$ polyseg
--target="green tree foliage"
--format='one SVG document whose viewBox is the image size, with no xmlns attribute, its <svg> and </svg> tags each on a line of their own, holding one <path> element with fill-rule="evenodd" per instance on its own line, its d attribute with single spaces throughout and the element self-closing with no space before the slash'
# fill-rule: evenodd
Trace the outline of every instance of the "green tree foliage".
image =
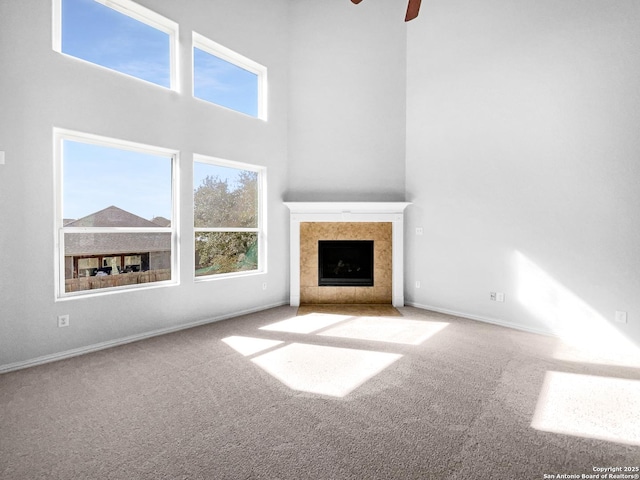
<svg viewBox="0 0 640 480">
<path fill-rule="evenodd" d="M 232 185 L 216 176 L 207 176 L 194 192 L 194 222 L 196 228 L 256 228 L 258 224 L 258 190 L 257 173 L 240 169 Z M 199 232 L 196 236 L 196 276 L 257 269 L 258 235 L 253 232 Z"/>
<path fill-rule="evenodd" d="M 196 259 L 197 265 L 196 276 L 251 270 L 255 270 L 257 266 L 257 234 L 252 232 L 209 232 L 199 234 L 196 240 Z"/>
</svg>

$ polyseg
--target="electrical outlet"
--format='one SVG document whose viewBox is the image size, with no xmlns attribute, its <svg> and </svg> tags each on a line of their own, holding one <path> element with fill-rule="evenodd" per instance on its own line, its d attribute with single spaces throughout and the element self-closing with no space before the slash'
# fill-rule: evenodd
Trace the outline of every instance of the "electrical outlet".
<svg viewBox="0 0 640 480">
<path fill-rule="evenodd" d="M 0 151 L 0 165 L 4 165 L 5 163 L 5 153 L 4 151 Z"/>
<path fill-rule="evenodd" d="M 58 327 L 68 327 L 70 322 L 68 313 L 67 315 L 59 315 L 58 318 Z"/>
<path fill-rule="evenodd" d="M 496 301 L 499 302 L 504 302 L 505 300 L 505 296 L 503 292 L 496 292 Z"/>
<path fill-rule="evenodd" d="M 627 312 L 623 311 L 616 311 L 615 314 L 615 321 L 619 323 L 627 323 Z"/>
<path fill-rule="evenodd" d="M 491 301 L 495 301 L 497 300 L 496 296 L 496 292 L 490 292 L 490 299 Z"/>
<path fill-rule="evenodd" d="M 420 281 L 416 281 L 415 283 L 415 287 L 417 288 L 421 288 L 421 283 Z"/>
<path fill-rule="evenodd" d="M 423 227 L 417 227 L 415 230 L 415 234 L 419 236 L 422 235 L 423 235 L 424 232 Z"/>
<path fill-rule="evenodd" d="M 264 282 L 262 284 L 262 289 L 265 290 L 267 289 L 267 284 L 268 283 Z"/>
</svg>

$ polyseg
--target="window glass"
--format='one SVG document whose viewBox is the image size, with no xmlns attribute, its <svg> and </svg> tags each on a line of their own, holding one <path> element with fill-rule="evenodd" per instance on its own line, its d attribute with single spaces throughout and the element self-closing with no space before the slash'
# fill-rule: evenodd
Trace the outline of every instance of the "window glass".
<svg viewBox="0 0 640 480">
<path fill-rule="evenodd" d="M 59 233 L 60 277 L 59 295 L 63 296 L 101 289 L 130 288 L 157 282 L 172 281 L 173 275 L 175 229 L 172 225 L 173 211 L 173 166 L 176 155 L 144 146 L 125 148 L 117 141 L 110 145 L 106 138 L 93 143 L 94 137 L 85 141 L 77 135 L 60 134 L 60 177 L 59 211 L 61 225 Z"/>
<path fill-rule="evenodd" d="M 258 172 L 195 162 L 194 167 L 194 183 L 197 187 L 194 192 L 194 218 L 196 227 L 227 227 L 258 228 Z"/>
<path fill-rule="evenodd" d="M 256 270 L 258 266 L 258 234 L 250 232 L 212 232 L 204 233 L 200 232 L 196 237 L 195 245 L 196 257 L 196 276 L 200 276 Z"/>
<path fill-rule="evenodd" d="M 227 108 L 256 117 L 258 116 L 258 75 L 202 50 L 194 47 L 194 96 Z"/>
<path fill-rule="evenodd" d="M 194 181 L 195 273 L 196 277 L 228 273 L 260 270 L 261 242 L 262 234 L 260 218 L 260 197 L 262 176 L 260 169 L 236 168 L 227 163 L 217 165 L 214 160 L 205 162 L 198 161 L 194 162 Z"/>
<path fill-rule="evenodd" d="M 267 71 L 266 67 L 203 36 L 193 32 L 193 93 L 194 97 L 255 117 L 266 120 L 266 91 Z"/>
<path fill-rule="evenodd" d="M 172 217 L 172 195 L 171 180 L 172 158 L 166 156 L 123 149 L 115 147 L 68 140 L 63 140 L 63 219 L 74 219 L 74 227 L 108 226 L 113 227 L 130 227 L 151 226 L 155 217 L 165 217 L 170 221 Z M 106 211 L 101 211 L 108 207 L 116 207 Z"/>
<path fill-rule="evenodd" d="M 171 89 L 171 49 L 172 35 L 153 26 L 93 0 L 61 0 L 61 34 L 60 49 L 64 53 Z M 137 6 L 136 10 L 143 12 L 147 9 Z M 125 5 L 133 3 L 124 1 Z"/>
<path fill-rule="evenodd" d="M 102 288 L 144 284 L 154 282 L 171 280 L 172 249 L 171 244 L 171 233 L 155 232 L 145 233 L 130 233 L 120 232 L 98 233 L 64 233 L 65 285 L 65 293 Z M 132 250 L 146 252 L 135 256 L 140 260 L 136 263 L 127 263 L 126 259 Z M 108 276 L 113 278 L 92 282 L 77 280 L 84 277 L 101 277 Z"/>
</svg>

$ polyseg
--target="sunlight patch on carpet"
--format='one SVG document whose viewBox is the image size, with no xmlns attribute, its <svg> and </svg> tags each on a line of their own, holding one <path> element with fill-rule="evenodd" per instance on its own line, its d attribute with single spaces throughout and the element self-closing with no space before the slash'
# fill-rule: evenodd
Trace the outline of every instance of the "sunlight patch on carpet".
<svg viewBox="0 0 640 480">
<path fill-rule="evenodd" d="M 265 326 L 260 328 L 260 330 L 275 331 L 280 332 L 309 334 L 350 318 L 352 317 L 348 315 L 313 313 L 307 315 L 294 317 Z"/>
<path fill-rule="evenodd" d="M 546 375 L 531 426 L 536 429 L 549 432 L 597 439 L 632 445 L 640 445 L 640 381 L 619 378 L 605 377 L 550 371 Z"/>
<path fill-rule="evenodd" d="M 402 355 L 388 353 L 294 343 L 251 359 L 254 363 L 287 386 L 294 390 L 337 397 L 343 397 L 379 373 L 403 356 Z"/>
<path fill-rule="evenodd" d="M 248 337 L 240 336 L 230 336 L 221 340 L 243 356 L 249 356 L 274 347 L 285 342 L 282 341 L 272 340 Z"/>
<path fill-rule="evenodd" d="M 320 333 L 317 335 L 354 339 L 414 345 L 420 344 L 449 325 L 445 322 L 436 322 L 380 317 L 358 317 Z"/>
</svg>

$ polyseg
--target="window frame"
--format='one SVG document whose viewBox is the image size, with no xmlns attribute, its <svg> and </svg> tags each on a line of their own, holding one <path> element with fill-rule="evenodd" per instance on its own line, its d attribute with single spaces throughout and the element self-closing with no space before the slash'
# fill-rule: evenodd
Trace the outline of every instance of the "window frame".
<svg viewBox="0 0 640 480">
<path fill-rule="evenodd" d="M 168 89 L 173 91 L 180 92 L 179 57 L 179 24 L 131 0 L 93 0 L 96 2 L 169 35 L 169 54 L 170 80 Z M 142 81 L 148 84 L 167 89 L 167 87 L 149 81 L 142 78 L 71 55 L 62 51 L 62 4 L 63 0 L 53 0 L 52 29 L 52 42 L 53 50 L 69 58 L 73 58 L 84 63 Z"/>
<path fill-rule="evenodd" d="M 257 227 L 253 228 L 239 227 L 195 227 L 195 203 L 194 194 L 197 187 L 192 180 L 192 191 L 191 202 L 193 217 L 191 223 L 193 231 L 192 239 L 193 253 L 192 265 L 194 282 L 217 280 L 261 274 L 267 273 L 267 230 L 266 213 L 267 167 L 229 160 L 211 156 L 193 153 L 193 164 L 202 163 L 211 165 L 255 172 L 257 173 L 257 188 L 258 204 Z M 257 269 L 234 272 L 196 276 L 196 256 L 195 239 L 199 232 L 205 233 L 212 232 L 225 232 L 232 233 L 255 232 L 258 236 L 258 264 Z"/>
<path fill-rule="evenodd" d="M 260 119 L 264 121 L 268 121 L 267 77 L 267 67 L 224 46 L 194 31 L 192 33 L 191 59 L 192 87 L 192 94 L 193 98 L 206 103 L 254 118 Z M 195 93 L 195 47 L 209 54 L 217 57 L 251 73 L 257 75 L 257 82 L 258 86 L 257 97 L 257 101 L 258 111 L 256 116 L 250 115 L 245 113 L 196 96 Z"/>
<path fill-rule="evenodd" d="M 53 127 L 54 175 L 54 241 L 55 301 L 117 293 L 122 292 L 176 285 L 180 283 L 180 247 L 178 239 L 179 213 L 179 150 L 172 149 L 66 129 Z M 64 165 L 64 153 L 63 144 L 64 140 L 167 157 L 171 158 L 171 227 L 64 227 L 63 197 L 64 193 L 63 177 Z M 66 233 L 171 233 L 171 279 L 167 280 L 138 284 L 70 292 L 65 292 L 65 250 L 64 237 Z"/>
</svg>

